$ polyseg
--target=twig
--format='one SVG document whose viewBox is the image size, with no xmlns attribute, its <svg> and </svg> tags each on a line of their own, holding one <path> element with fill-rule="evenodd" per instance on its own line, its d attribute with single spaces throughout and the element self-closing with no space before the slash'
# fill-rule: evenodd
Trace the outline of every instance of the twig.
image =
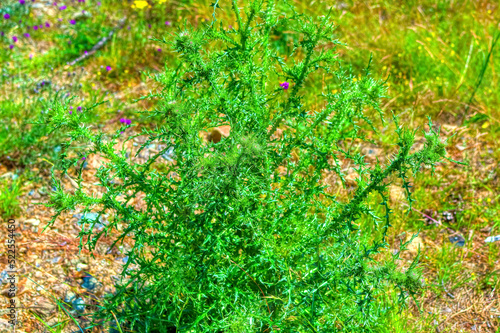
<svg viewBox="0 0 500 333">
<path fill-rule="evenodd" d="M 108 36 L 103 37 L 91 50 L 69 63 L 68 62 L 69 67 L 74 65 L 78 62 L 83 60 L 95 53 L 98 50 L 103 47 L 106 42 L 110 39 L 116 31 L 116 30 L 121 29 L 124 25 L 127 19 L 127 17 L 123 17 L 125 18 L 120 19 L 117 25 L 109 32 Z"/>
<path fill-rule="evenodd" d="M 438 221 L 427 215 L 417 210 L 412 207 L 410 207 L 412 210 L 426 217 L 432 221 L 436 223 L 436 225 L 440 225 L 441 224 L 440 221 Z M 410 206 L 406 204 L 405 204 L 404 205 L 408 207 Z"/>
</svg>

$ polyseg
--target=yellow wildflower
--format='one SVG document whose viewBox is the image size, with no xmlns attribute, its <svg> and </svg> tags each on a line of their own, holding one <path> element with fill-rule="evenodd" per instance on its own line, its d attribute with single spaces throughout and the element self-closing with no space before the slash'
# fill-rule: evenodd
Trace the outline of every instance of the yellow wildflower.
<svg viewBox="0 0 500 333">
<path fill-rule="evenodd" d="M 134 5 L 133 5 L 135 8 L 142 9 L 148 6 L 149 5 L 147 1 L 141 0 L 135 0 Z"/>
</svg>

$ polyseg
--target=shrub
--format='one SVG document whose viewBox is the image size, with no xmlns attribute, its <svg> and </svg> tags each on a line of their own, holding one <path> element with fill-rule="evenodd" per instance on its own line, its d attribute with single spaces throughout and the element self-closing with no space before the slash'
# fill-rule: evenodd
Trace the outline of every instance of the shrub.
<svg viewBox="0 0 500 333">
<path fill-rule="evenodd" d="M 396 177 L 400 178 L 411 205 L 410 178 L 425 166 L 433 168 L 445 155 L 445 145 L 430 122 L 423 147 L 413 152 L 415 132 L 401 127 L 395 118 L 398 151 L 386 162 L 370 166 L 354 148 L 377 133 L 370 109 L 382 115 L 379 104 L 386 91 L 382 81 L 371 78 L 369 66 L 359 80 L 338 58 L 333 26 L 328 15 L 315 19 L 302 15 L 287 7 L 285 16 L 275 5 L 254 1 L 242 12 L 233 0 L 231 5 L 238 27 L 227 28 L 215 21 L 198 29 L 187 27 L 165 42 L 177 53 L 178 65 L 152 77 L 162 86 L 159 91 L 148 96 L 159 100 L 159 105 L 150 115 L 156 121 L 138 135 L 146 140 L 137 150 L 117 149 L 123 127 L 112 134 L 94 130 L 82 122 L 83 114 L 69 115 L 63 103 L 55 99 L 46 122 L 55 131 L 69 131 L 68 140 L 63 146 L 62 159 L 53 169 L 53 180 L 57 189 L 51 196 L 51 205 L 57 211 L 52 222 L 63 212 L 82 206 L 99 214 L 111 213 L 113 217 L 102 231 L 94 231 L 93 226 L 99 220 L 90 221 L 81 236 L 89 250 L 94 251 L 101 236 L 116 229 L 115 243 L 131 237 L 134 244 L 123 272 L 128 277 L 102 305 L 99 318 L 109 320 L 116 315 L 120 323 L 135 331 L 154 332 L 171 330 L 201 332 L 302 332 L 369 331 L 375 329 L 390 308 L 377 308 L 387 288 L 398 288 L 402 304 L 422 286 L 415 260 L 407 269 L 399 269 L 399 254 L 390 255 L 388 260 L 374 260 L 385 245 L 390 222 L 386 185 Z M 95 174 L 102 192 L 97 197 L 82 186 L 73 192 L 65 191 L 62 177 L 69 173 L 80 183 L 82 174 L 82 153 L 74 151 L 86 143 L 86 157 L 105 161 Z M 325 173 L 335 173 L 339 185 L 347 183 L 341 164 L 348 161 L 357 166 L 356 190 L 345 200 L 335 197 L 323 179 Z M 290 54 L 280 55 L 271 41 L 273 35 L 286 30 L 296 42 Z M 359 234 L 356 222 L 367 217 L 376 220 L 373 242 L 367 242 Z M 229 136 L 207 141 L 199 133 L 223 125 L 230 125 Z M 145 162 L 134 158 L 152 146 L 163 147 Z M 379 203 L 385 210 L 381 217 L 377 215 L 374 203 Z M 326 85 L 321 91 L 316 82 L 325 77 Z"/>
</svg>

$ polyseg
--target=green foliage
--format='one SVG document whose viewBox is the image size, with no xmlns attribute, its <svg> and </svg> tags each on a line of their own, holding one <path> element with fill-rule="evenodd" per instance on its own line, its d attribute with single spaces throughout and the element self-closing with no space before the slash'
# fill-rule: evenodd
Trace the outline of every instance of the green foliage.
<svg viewBox="0 0 500 333">
<path fill-rule="evenodd" d="M 356 332 L 375 330 L 395 307 L 377 308 L 388 288 L 398 289 L 400 306 L 422 287 L 416 260 L 407 268 L 401 269 L 399 252 L 386 260 L 375 260 L 386 244 L 391 212 L 388 206 L 387 187 L 391 179 L 400 178 L 411 206 L 410 179 L 425 166 L 433 168 L 445 155 L 445 145 L 430 121 L 421 150 L 413 150 L 415 132 L 402 128 L 395 117 L 398 150 L 385 162 L 370 166 L 354 148 L 378 133 L 370 109 L 378 112 L 383 121 L 380 102 L 387 92 L 383 82 L 372 77 L 369 65 L 359 80 L 337 55 L 334 28 L 329 15 L 315 18 L 297 13 L 290 7 L 285 16 L 271 3 L 252 2 L 241 12 L 234 0 L 232 6 L 237 27 L 226 30 L 215 21 L 197 29 L 187 27 L 165 42 L 178 54 L 178 64 L 153 77 L 161 85 L 161 90 L 147 97 L 158 99 L 158 106 L 150 114 L 155 123 L 140 134 L 147 139 L 137 151 L 116 150 L 122 128 L 113 133 L 103 133 L 87 125 L 83 114 L 68 115 L 66 105 L 56 98 L 45 120 L 52 131 L 68 132 L 68 139 L 63 145 L 62 158 L 52 172 L 57 191 L 51 195 L 51 205 L 57 212 L 52 222 L 63 212 L 81 206 L 99 213 L 112 212 L 114 218 L 100 233 L 93 230 L 94 221 L 90 221 L 80 234 L 92 252 L 100 237 L 113 229 L 121 230 L 115 244 L 130 236 L 134 241 L 124 273 L 127 277 L 116 294 L 107 298 L 97 316 L 108 321 L 116 314 L 120 324 L 139 332 L 166 332 L 175 326 L 178 331 L 209 332 Z M 81 186 L 72 193 L 64 189 L 60 178 L 68 174 L 80 181 L 83 171 L 82 154 L 107 161 L 95 174 L 102 189 L 100 197 L 89 193 Z M 339 187 L 346 182 L 342 164 L 348 162 L 357 166 L 356 189 L 347 202 L 339 201 L 322 182 L 322 172 L 336 173 Z M 371 243 L 362 240 L 356 224 L 363 216 L 375 220 L 380 237 Z M 199 133 L 219 125 L 231 125 L 230 135 L 217 143 L 203 141 Z M 294 42 L 289 52 L 271 42 L 271 36 L 285 30 Z M 146 150 L 152 143 L 164 147 L 143 164 L 128 156 Z M 368 199 L 371 194 L 377 194 L 386 214 L 378 217 Z M 307 87 L 324 76 L 328 83 L 320 95 Z M 165 163 L 160 158 L 174 147 L 174 162 Z M 319 110 L 311 110 L 304 104 L 314 98 L 318 99 Z M 130 202 L 140 195 L 142 208 Z M 290 82 L 290 88 L 285 90 L 279 85 L 281 81 Z M 85 153 L 77 150 L 83 145 L 87 147 Z"/>
<path fill-rule="evenodd" d="M 6 179 L 0 179 L 0 215 L 4 221 L 9 218 L 16 217 L 20 212 L 20 203 L 18 199 L 21 194 L 20 183 L 18 179 L 10 182 Z"/>
</svg>

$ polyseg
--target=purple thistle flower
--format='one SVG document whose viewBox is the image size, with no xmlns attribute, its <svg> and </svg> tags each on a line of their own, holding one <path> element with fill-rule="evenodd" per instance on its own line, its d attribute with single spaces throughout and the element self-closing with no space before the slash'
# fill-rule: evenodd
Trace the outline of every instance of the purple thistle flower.
<svg viewBox="0 0 500 333">
<path fill-rule="evenodd" d="M 46 22 L 45 24 L 45 28 L 46 26 L 47 28 L 51 26 L 50 25 L 49 22 Z"/>
<path fill-rule="evenodd" d="M 76 108 L 78 109 L 76 110 L 81 112 L 82 111 L 82 107 L 80 106 L 79 106 Z"/>
<path fill-rule="evenodd" d="M 125 123 L 125 119 L 123 118 L 121 118 L 120 121 L 121 123 Z"/>
<path fill-rule="evenodd" d="M 73 109 L 73 106 L 70 106 L 70 109 Z"/>
<path fill-rule="evenodd" d="M 97 3 L 97 6 L 101 6 L 101 2 L 99 0 Z"/>
<path fill-rule="evenodd" d="M 33 26 L 33 29 L 36 30 L 38 29 L 38 26 Z"/>
<path fill-rule="evenodd" d="M 126 125 L 131 125 L 131 120 L 130 119 L 126 119 L 125 121 Z"/>
<path fill-rule="evenodd" d="M 151 24 L 148 24 L 148 28 L 151 28 Z"/>
<path fill-rule="evenodd" d="M 25 0 L 19 0 L 19 3 L 23 5 L 25 4 Z"/>
<path fill-rule="evenodd" d="M 43 24 L 39 25 L 39 28 L 42 29 L 43 28 Z"/>
<path fill-rule="evenodd" d="M 160 52 L 163 50 L 160 48 L 158 48 L 157 51 Z"/>
<path fill-rule="evenodd" d="M 84 156 L 83 155 L 82 160 L 86 160 L 86 157 Z"/>
<path fill-rule="evenodd" d="M 71 21 L 70 19 L 70 24 L 75 25 L 76 24 L 76 20 L 72 19 Z"/>
<path fill-rule="evenodd" d="M 7 13 L 5 14 L 4 15 L 4 19 L 9 19 L 10 17 L 11 16 Z"/>
<path fill-rule="evenodd" d="M 8 48 L 13 49 L 14 47 L 14 45 L 12 44 L 8 46 L 10 47 Z"/>
<path fill-rule="evenodd" d="M 280 86 L 285 90 L 287 90 L 289 87 L 289 83 L 285 81 L 286 82 L 281 83 Z"/>
<path fill-rule="evenodd" d="M 109 71 L 113 70 L 112 69 L 110 66 L 106 66 L 106 70 Z"/>
<path fill-rule="evenodd" d="M 87 55 L 88 53 L 88 51 L 85 51 L 84 54 Z"/>
<path fill-rule="evenodd" d="M 72 111 L 69 111 L 69 114 L 72 114 Z"/>
<path fill-rule="evenodd" d="M 28 37 L 29 39 L 30 35 L 29 33 L 25 33 L 24 35 L 27 39 Z"/>
<path fill-rule="evenodd" d="M 61 10 L 64 10 L 68 7 L 64 5 L 58 8 Z"/>
<path fill-rule="evenodd" d="M 17 42 L 18 38 L 15 36 L 12 37 L 14 43 Z"/>
<path fill-rule="evenodd" d="M 170 26 L 171 24 L 171 22 L 170 21 L 166 21 L 165 24 L 166 26 Z"/>
</svg>

